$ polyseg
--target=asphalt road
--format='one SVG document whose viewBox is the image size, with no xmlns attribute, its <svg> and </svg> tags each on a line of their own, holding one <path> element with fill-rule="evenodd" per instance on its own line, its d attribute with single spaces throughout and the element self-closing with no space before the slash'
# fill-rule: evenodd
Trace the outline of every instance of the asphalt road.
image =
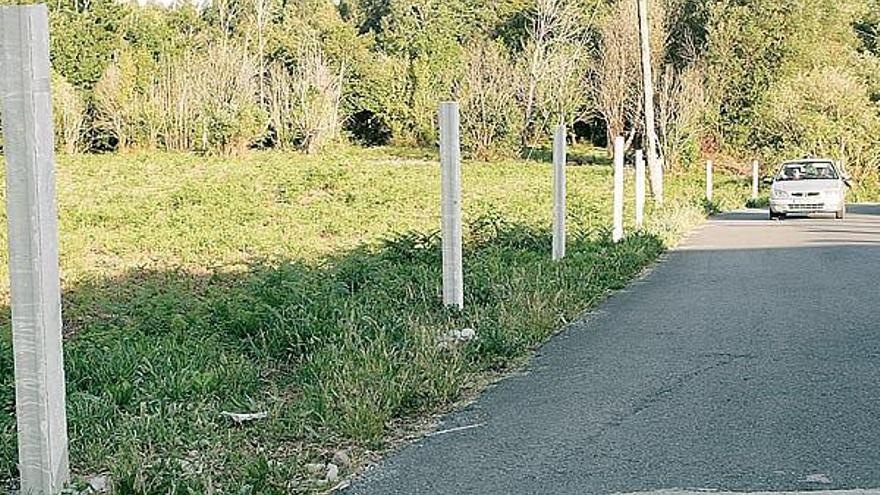
<svg viewBox="0 0 880 495">
<path fill-rule="evenodd" d="M 434 433 L 390 456 L 342 492 L 347 495 L 488 494 L 580 494 L 651 493 L 658 495 L 680 495 L 697 491 L 797 493 L 880 494 L 880 207 L 857 206 L 844 221 L 823 218 L 766 221 L 766 212 L 741 212 L 717 218 L 693 234 L 685 245 L 671 253 L 647 276 L 615 296 L 543 347 L 526 372 L 500 382 L 465 410 L 448 416 Z"/>
</svg>

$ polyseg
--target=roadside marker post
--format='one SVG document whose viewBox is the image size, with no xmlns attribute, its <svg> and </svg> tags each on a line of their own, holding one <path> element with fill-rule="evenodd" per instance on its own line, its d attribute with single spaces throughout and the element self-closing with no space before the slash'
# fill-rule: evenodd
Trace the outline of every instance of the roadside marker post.
<svg viewBox="0 0 880 495">
<path fill-rule="evenodd" d="M 759 164 L 757 160 L 755 160 L 752 165 L 752 199 L 757 201 L 759 194 Z"/>
<path fill-rule="evenodd" d="M 624 233 L 623 225 L 624 197 L 624 138 L 621 136 L 616 136 L 614 143 L 614 181 L 613 204 L 613 231 L 612 236 L 615 243 L 619 242 L 623 239 Z"/>
<path fill-rule="evenodd" d="M 463 308 L 462 230 L 461 207 L 461 166 L 459 124 L 460 119 L 458 102 L 441 102 L 439 111 L 440 131 L 441 186 L 441 217 L 443 300 L 445 306 Z"/>
<path fill-rule="evenodd" d="M 554 203 L 552 256 L 554 261 L 564 259 L 566 252 L 566 173 L 565 169 L 567 160 L 566 139 L 566 125 L 559 125 L 555 128 L 553 152 L 553 183 Z"/>
<path fill-rule="evenodd" d="M 3 129 L 5 139 L 9 265 L 10 279 L 19 466 L 21 494 L 56 495 L 69 479 L 68 438 L 65 405 L 65 382 L 63 362 L 57 215 L 55 202 L 54 143 L 50 85 L 48 21 L 46 5 L 0 6 L 0 94 Z"/>
<path fill-rule="evenodd" d="M 706 200 L 711 204 L 713 200 L 713 161 L 709 159 L 706 163 Z"/>
<path fill-rule="evenodd" d="M 646 198 L 646 171 L 644 155 L 642 150 L 637 150 L 635 157 L 635 167 L 636 171 L 635 180 L 635 219 L 636 229 L 642 230 L 644 224 L 644 210 Z"/>
</svg>

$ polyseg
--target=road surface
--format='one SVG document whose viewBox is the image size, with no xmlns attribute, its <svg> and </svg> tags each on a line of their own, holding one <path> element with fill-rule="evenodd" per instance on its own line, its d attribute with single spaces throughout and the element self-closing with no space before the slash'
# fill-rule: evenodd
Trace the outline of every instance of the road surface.
<svg viewBox="0 0 880 495">
<path fill-rule="evenodd" d="M 386 459 L 342 492 L 346 495 L 491 494 L 631 494 L 679 495 L 701 491 L 880 495 L 880 207 L 856 206 L 844 222 L 826 218 L 766 221 L 766 212 L 740 212 L 716 218 L 694 233 L 682 247 L 672 252 L 649 275 L 618 294 L 544 346 L 525 372 L 500 382 L 469 407 L 446 418 L 436 432 Z"/>
</svg>

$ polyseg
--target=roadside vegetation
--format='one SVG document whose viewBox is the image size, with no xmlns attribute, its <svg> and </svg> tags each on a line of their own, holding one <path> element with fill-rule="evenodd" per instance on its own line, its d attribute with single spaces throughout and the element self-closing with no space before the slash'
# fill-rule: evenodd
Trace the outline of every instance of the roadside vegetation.
<svg viewBox="0 0 880 495">
<path fill-rule="evenodd" d="M 635 0 L 445 0 L 342 0 L 338 1 L 216 0 L 198 8 L 185 0 L 170 7 L 104 0 L 84 2 L 63 0 L 49 3 L 58 149 L 67 152 L 159 150 L 228 155 L 255 149 L 295 149 L 314 154 L 341 141 L 372 145 L 435 146 L 437 102 L 452 99 L 462 104 L 462 142 L 468 155 L 483 160 L 518 156 L 523 147 L 541 146 L 557 121 L 568 124 L 571 139 L 606 147 L 614 135 L 626 135 L 629 149 L 640 147 L 643 125 Z M 875 176 L 880 160 L 880 7 L 875 0 L 652 0 L 649 4 L 659 143 L 669 170 L 687 169 L 711 155 L 717 162 L 746 163 L 758 157 L 767 168 L 782 159 L 811 154 L 843 160 L 854 176 Z"/>
<path fill-rule="evenodd" d="M 552 0 L 340 0 L 223 0 L 166 7 L 111 0 L 49 2 L 66 358 L 72 464 L 79 480 L 106 475 L 118 494 L 285 494 L 326 490 L 333 484 L 306 467 L 346 450 L 342 478 L 527 357 L 535 346 L 639 273 L 710 212 L 744 205 L 749 192 L 748 163 L 760 158 L 765 175 L 782 158 L 811 154 L 841 159 L 856 178 L 855 199 L 874 199 L 880 189 L 880 9 L 875 0 L 651 0 L 657 128 L 668 175 L 664 208 L 649 206 L 647 229 L 634 234 L 629 205 L 626 242 L 610 243 L 611 171 L 606 150 L 612 136 L 625 135 L 628 155 L 641 146 L 644 125 L 634 1 Z M 461 104 L 465 211 L 465 310 L 449 312 L 440 305 L 439 189 L 436 112 L 441 99 Z M 0 486 L 16 484 L 15 425 L 7 262 L 0 256 Z M 569 257 L 561 263 L 550 262 L 550 127 L 559 122 L 567 123 L 572 150 L 568 172 Z M 717 164 L 715 204 L 705 204 L 702 162 L 709 157 Z M 239 425 L 222 412 L 267 412 L 267 417 Z M 453 330 L 473 329 L 477 338 L 464 342 L 443 341 Z M 632 206 L 632 176 L 628 177 L 628 204 Z"/>
<path fill-rule="evenodd" d="M 609 241 L 611 172 L 609 165 L 569 166 L 569 256 L 562 264 L 550 261 L 551 166 L 545 162 L 523 160 L 464 164 L 465 254 L 465 310 L 445 311 L 440 300 L 439 185 L 437 158 L 431 150 L 339 148 L 315 157 L 292 153 L 263 152 L 236 159 L 161 153 L 70 157 L 58 163 L 68 401 L 73 470 L 80 479 L 107 474 L 118 493 L 298 493 L 329 488 L 304 468 L 309 463 L 328 462 L 335 451 L 348 448 L 352 465 L 343 467 L 342 476 L 418 427 L 421 421 L 479 390 L 490 379 L 522 361 L 535 346 L 615 289 L 620 288 L 705 215 L 699 176 L 670 176 L 669 189 L 675 200 L 661 210 L 650 210 L 648 227 L 617 246 Z M 0 478 L 12 483 L 16 473 L 9 311 L 6 303 L 0 340 Z M 749 188 L 745 178 L 719 178 L 717 197 L 731 205 L 741 205 Z M 476 339 L 462 344 L 439 344 L 451 330 L 475 329 Z M 268 412 L 267 418 L 238 426 L 222 412 Z M 583 151 L 602 163 L 602 151 Z"/>
</svg>

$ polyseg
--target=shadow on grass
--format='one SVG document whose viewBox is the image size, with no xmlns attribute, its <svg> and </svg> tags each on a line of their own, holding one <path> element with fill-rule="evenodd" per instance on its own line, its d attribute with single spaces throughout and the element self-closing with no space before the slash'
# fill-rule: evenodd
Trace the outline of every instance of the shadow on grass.
<svg viewBox="0 0 880 495">
<path fill-rule="evenodd" d="M 567 149 L 567 166 L 583 166 L 587 165 L 612 166 L 612 160 L 605 150 L 594 148 L 586 148 L 578 146 L 574 146 Z M 553 152 L 552 147 L 545 145 L 540 146 L 530 147 L 524 148 L 521 153 L 521 158 L 548 163 L 553 163 Z"/>
<path fill-rule="evenodd" d="M 435 161 L 439 160 L 439 151 L 432 147 L 411 147 L 388 146 L 380 148 L 383 153 L 398 159 L 406 160 L 427 161 Z"/>
<path fill-rule="evenodd" d="M 312 264 L 291 260 L 199 274 L 180 271 L 134 271 L 115 278 L 82 282 L 64 290 L 65 348 L 72 464 L 77 476 L 108 473 L 117 493 L 250 493 L 273 494 L 305 492 L 317 486 L 303 468 L 306 462 L 326 462 L 325 453 L 349 446 L 354 454 L 384 447 L 389 439 L 404 435 L 408 421 L 451 406 L 478 376 L 508 367 L 609 292 L 622 287 L 664 249 L 658 238 L 642 234 L 615 245 L 604 236 L 573 235 L 565 262 L 550 261 L 550 232 L 488 216 L 467 225 L 465 256 L 465 310 L 445 310 L 441 304 L 439 234 L 407 233 Z M 0 339 L 0 480 L 16 477 L 13 379 L 8 306 Z M 448 347 L 437 343 L 450 329 L 475 328 L 478 337 L 470 343 Z M 237 426 L 220 412 L 268 411 L 269 419 Z"/>
</svg>

